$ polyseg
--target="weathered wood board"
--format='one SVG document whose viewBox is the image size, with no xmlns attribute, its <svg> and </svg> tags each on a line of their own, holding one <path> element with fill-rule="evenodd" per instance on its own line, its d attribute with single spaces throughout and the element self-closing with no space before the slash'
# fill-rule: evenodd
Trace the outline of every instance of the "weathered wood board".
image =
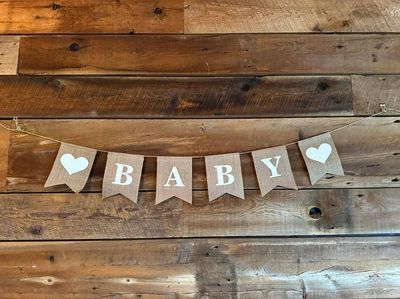
<svg viewBox="0 0 400 299">
<path fill-rule="evenodd" d="M 15 36 L 0 36 L 0 76 L 7 75 L 17 75 L 18 60 L 19 48 L 20 38 Z"/>
<path fill-rule="evenodd" d="M 247 151 L 276 146 L 313 136 L 353 122 L 359 118 L 345 117 L 341 118 L 294 118 L 272 119 L 225 119 L 215 120 L 211 119 L 193 120 L 25 120 L 21 122 L 27 130 L 66 142 L 97 149 L 135 154 L 177 156 L 195 156 Z M 341 158 L 346 176 L 342 177 L 328 176 L 316 184 L 315 188 L 400 187 L 399 174 L 400 125 L 398 117 L 371 118 L 332 135 Z M 56 143 L 28 135 L 12 133 L 8 153 L 8 165 L 3 164 L 0 168 L 7 168 L 7 185 L 4 191 L 21 192 L 64 191 L 69 189 L 58 187 L 43 189 L 43 185 L 50 171 L 59 147 Z M 304 163 L 296 144 L 288 147 L 292 167 L 296 181 L 300 188 L 311 188 Z M 100 191 L 105 162 L 106 154 L 98 154 L 86 190 Z M 249 154 L 242 156 L 242 167 L 245 189 L 258 189 L 253 163 Z M 147 158 L 144 164 L 144 172 L 141 184 L 141 190 L 155 190 L 155 173 L 156 167 L 154 158 Z M 204 159 L 194 159 L 193 171 L 194 177 L 193 188 L 198 189 L 206 189 Z M 7 151 L 2 154 L 7 157 Z"/>
<path fill-rule="evenodd" d="M 0 249 L 0 286 L 3 298 L 56 298 L 97 298 L 101 297 L 128 298 L 257 298 L 395 298 L 400 296 L 399 250 L 400 246 L 399 237 L 384 237 L 376 238 L 354 237 L 352 238 L 321 238 L 318 242 L 308 239 L 294 239 L 290 241 L 279 239 L 201 239 L 142 241 L 45 242 L 23 242 L 3 243 Z"/>
<path fill-rule="evenodd" d="M 395 0 L 382 0 L 378 1 L 368 0 L 359 1 L 355 0 L 328 1 L 324 0 L 281 0 L 277 1 L 265 0 L 185 0 L 185 33 L 262 33 L 329 32 L 400 32 L 400 17 L 399 3 Z"/>
<path fill-rule="evenodd" d="M 237 0 L 214 0 L 210 1 L 200 0 L 168 0 L 156 1 L 146 0 L 124 1 L 109 1 L 103 0 L 97 1 L 67 0 L 52 2 L 41 0 L 8 0 L 0 2 L 0 34 L 44 34 L 53 33 L 57 34 L 96 33 L 102 34 L 165 33 L 243 33 L 349 32 L 399 32 L 400 28 L 398 3 L 394 0 L 366 1 L 361 2 L 357 0 L 329 2 L 321 0 L 304 1 L 300 0 L 286 1 L 251 0 L 244 3 Z"/>
<path fill-rule="evenodd" d="M 206 191 L 193 191 L 193 205 L 176 198 L 155 205 L 155 192 L 140 192 L 138 205 L 120 195 L 102 201 L 101 194 L 7 194 L 0 195 L 0 240 L 50 240 L 154 238 L 210 237 L 285 236 L 336 235 L 361 234 L 399 234 L 398 217 L 400 211 L 398 189 L 340 189 L 318 190 L 276 190 L 261 198 L 259 190 L 245 191 L 245 200 L 226 195 L 209 204 Z"/>
<path fill-rule="evenodd" d="M 353 100 L 354 110 L 360 112 L 360 114 L 369 115 L 379 111 L 379 103 L 385 103 L 387 107 L 400 110 L 400 76 L 390 76 L 374 75 L 372 76 L 351 76 L 353 95 Z"/>
<path fill-rule="evenodd" d="M 79 75 L 186 75 L 254 75 L 333 74 L 398 74 L 400 69 L 400 36 L 392 34 L 382 35 L 371 34 L 367 35 L 348 34 L 340 35 L 268 34 L 230 34 L 226 35 L 138 35 L 126 36 L 110 35 L 96 36 L 92 35 L 70 36 L 25 36 L 21 38 L 19 73 L 23 74 L 40 75 Z"/>
<path fill-rule="evenodd" d="M 146 118 L 220 118 L 282 116 L 336 116 L 358 114 L 360 111 L 353 111 L 352 90 L 350 76 L 311 76 L 265 77 L 230 77 L 210 78 L 206 77 L 150 78 L 122 77 L 68 77 L 2 76 L 0 80 L 0 117 L 20 116 L 25 117 L 67 118 L 129 117 Z"/>
<path fill-rule="evenodd" d="M 169 78 L 157 77 L 153 78 L 139 77 L 71 77 L 59 76 L 51 77 L 21 76 L 0 76 L 0 117 L 20 116 L 25 117 L 70 118 L 196 118 L 276 117 L 367 115 L 380 112 L 380 103 L 386 103 L 387 106 L 400 110 L 400 102 L 398 94 L 400 90 L 400 75 L 381 75 L 379 76 L 276 76 L 254 77 L 173 77 Z M 399 114 L 389 111 L 386 115 Z"/>
<path fill-rule="evenodd" d="M 114 1 L 102 0 L 62 0 L 53 2 L 44 0 L 6 0 L 0 2 L 0 34 L 26 34 L 55 33 L 59 34 L 72 33 L 177 33 L 183 32 L 183 0 L 163 0 L 159 1 L 145 0 Z"/>
</svg>

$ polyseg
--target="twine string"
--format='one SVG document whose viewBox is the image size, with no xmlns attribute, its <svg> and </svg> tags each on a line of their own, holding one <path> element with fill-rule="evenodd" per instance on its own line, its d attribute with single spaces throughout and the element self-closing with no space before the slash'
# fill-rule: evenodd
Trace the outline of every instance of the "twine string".
<svg viewBox="0 0 400 299">
<path fill-rule="evenodd" d="M 24 133 L 25 134 L 37 137 L 42 139 L 47 140 L 58 143 L 63 143 L 63 141 L 57 139 L 42 135 L 26 130 L 24 126 L 19 121 L 18 117 L 13 117 L 14 125 L 16 127 L 10 127 L 4 124 L 0 121 L 0 127 L 12 132 Z M 400 113 L 400 110 L 395 109 L 386 107 L 385 104 L 380 104 L 381 111 L 377 113 L 368 116 L 357 120 L 345 125 L 326 132 L 324 133 L 334 133 L 341 130 L 345 129 L 359 123 L 371 118 L 384 114 L 390 111 Z M 287 146 L 291 145 L 298 144 L 300 140 L 284 144 L 280 146 Z M 249 151 L 239 152 L 239 154 L 247 154 L 252 152 L 256 150 Z M 110 151 L 95 149 L 99 152 L 107 153 Z M 159 156 L 148 155 L 143 155 L 146 157 L 155 158 Z M 202 158 L 205 156 L 189 156 L 195 158 Z"/>
</svg>

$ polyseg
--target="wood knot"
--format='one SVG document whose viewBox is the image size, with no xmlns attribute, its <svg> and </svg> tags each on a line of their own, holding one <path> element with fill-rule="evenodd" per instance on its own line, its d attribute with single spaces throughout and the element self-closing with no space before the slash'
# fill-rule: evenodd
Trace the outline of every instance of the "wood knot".
<svg viewBox="0 0 400 299">
<path fill-rule="evenodd" d="M 322 91 L 323 91 L 329 88 L 329 84 L 328 84 L 325 82 L 319 82 L 317 85 L 318 89 Z"/>
<path fill-rule="evenodd" d="M 322 212 L 320 208 L 316 207 L 311 207 L 313 208 L 310 208 L 309 212 L 309 216 L 313 219 L 320 219 L 322 216 Z"/>
<path fill-rule="evenodd" d="M 80 47 L 78 43 L 73 43 L 69 45 L 68 49 L 73 52 L 79 51 L 80 49 Z"/>
<path fill-rule="evenodd" d="M 163 11 L 162 10 L 160 7 L 155 7 L 153 10 L 154 13 L 158 15 L 162 14 Z"/>
<path fill-rule="evenodd" d="M 241 87 L 241 91 L 246 92 L 250 90 L 251 88 L 252 87 L 248 84 L 245 84 Z"/>
<path fill-rule="evenodd" d="M 61 5 L 58 4 L 53 2 L 51 6 L 53 10 L 56 10 L 61 9 Z"/>
<path fill-rule="evenodd" d="M 38 236 L 43 234 L 43 228 L 41 226 L 37 225 L 37 227 L 35 224 L 33 227 L 32 225 L 29 229 L 29 231 L 32 235 L 36 235 Z"/>
</svg>

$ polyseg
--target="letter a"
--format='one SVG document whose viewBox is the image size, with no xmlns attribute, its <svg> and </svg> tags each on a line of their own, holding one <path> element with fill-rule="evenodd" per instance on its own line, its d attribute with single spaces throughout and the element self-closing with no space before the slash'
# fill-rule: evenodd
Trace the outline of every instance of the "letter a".
<svg viewBox="0 0 400 299">
<path fill-rule="evenodd" d="M 166 187 L 170 187 L 170 181 L 175 181 L 175 187 L 185 187 L 185 186 L 182 181 L 181 177 L 176 167 L 174 166 L 173 166 L 170 174 L 168 178 L 167 183 L 163 186 Z"/>
</svg>

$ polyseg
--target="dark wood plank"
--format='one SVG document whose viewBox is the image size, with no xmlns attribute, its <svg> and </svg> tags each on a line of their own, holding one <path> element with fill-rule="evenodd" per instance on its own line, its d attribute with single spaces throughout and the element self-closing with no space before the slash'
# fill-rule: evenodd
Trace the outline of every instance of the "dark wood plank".
<svg viewBox="0 0 400 299">
<path fill-rule="evenodd" d="M 206 119 L 200 120 L 26 120 L 22 122 L 26 129 L 39 134 L 75 144 L 104 150 L 146 155 L 189 156 L 196 156 L 248 151 L 280 145 L 316 135 L 352 122 L 360 118 L 344 117 L 342 118 L 302 118 L 219 120 Z M 399 117 L 371 118 L 344 130 L 336 132 L 333 136 L 346 173 L 346 177 L 336 177 L 328 176 L 313 187 L 320 188 L 391 187 L 400 187 L 399 174 L 398 170 L 400 166 L 399 151 L 400 146 Z M 60 144 L 27 135 L 13 133 L 11 137 L 8 163 L 7 190 L 15 192 L 27 191 L 41 192 L 45 181 L 50 171 Z M 304 163 L 296 144 L 288 148 L 295 177 L 300 188 L 311 188 Z M 101 185 L 106 156 L 100 153 L 95 162 L 93 170 L 85 190 L 98 191 Z M 250 189 L 258 189 L 252 160 L 249 154 L 241 156 L 245 188 Z M 149 158 L 145 161 L 141 190 L 155 190 L 155 175 L 156 167 L 154 158 Z M 193 185 L 195 189 L 206 189 L 204 159 L 194 159 L 194 180 Z M 44 189 L 48 191 L 61 191 L 69 190 L 62 186 Z"/>
<path fill-rule="evenodd" d="M 146 78 L 124 77 L 38 77 L 32 76 L 14 77 L 0 77 L 0 117 L 20 116 L 25 117 L 91 118 L 106 117 L 172 118 L 237 117 L 294 116 L 311 116 L 352 115 L 352 96 L 350 78 L 346 76 L 330 77 L 290 77 L 192 78 Z"/>
<path fill-rule="evenodd" d="M 326 1 L 322 0 L 289 0 L 281 1 L 259 0 L 248 0 L 244 2 L 239 0 L 185 0 L 185 33 L 268 33 L 287 32 L 291 33 L 300 32 L 400 32 L 399 11 L 399 3 L 395 0 L 382 0 L 378 1 L 368 0 L 361 1 L 353 0 Z"/>
<path fill-rule="evenodd" d="M 45 242 L 1 243 L 0 248 L 0 285 L 3 299 L 20 298 L 128 298 L 258 298 L 395 298 L 400 296 L 400 258 L 398 253 L 400 249 L 400 237 L 359 238 L 282 239 L 204 239 L 137 241 Z"/>
<path fill-rule="evenodd" d="M 0 36 L 0 76 L 7 75 L 17 75 L 18 59 L 19 47 L 20 41 L 20 37 L 14 36 Z"/>
<path fill-rule="evenodd" d="M 183 33 L 183 0 L 163 0 L 159 1 L 147 0 L 112 1 L 104 0 L 65 0 L 52 2 L 44 0 L 6 0 L 0 2 L 0 34 L 60 33 L 58 34 L 74 33 Z"/>
<path fill-rule="evenodd" d="M 399 189 L 340 189 L 318 190 L 276 190 L 262 198 L 258 190 L 246 191 L 244 201 L 227 195 L 209 204 L 206 191 L 195 191 L 193 195 L 193 206 L 175 198 L 155 206 L 155 192 L 140 192 L 138 205 L 121 196 L 116 196 L 102 201 L 100 194 L 4 194 L 0 195 L 0 240 L 48 240 L 71 239 L 115 239 L 138 238 L 203 237 L 230 236 L 286 236 L 360 234 L 385 234 L 400 233 L 399 206 Z"/>
<path fill-rule="evenodd" d="M 369 115 L 380 111 L 380 103 L 385 103 L 387 107 L 400 110 L 400 76 L 390 76 L 374 75 L 372 76 L 351 76 L 352 83 L 354 111 L 356 114 Z M 386 115 L 399 115 L 398 112 L 389 111 Z"/>
<path fill-rule="evenodd" d="M 38 75 L 51 74 L 84 74 L 89 75 L 93 74 L 170 75 L 239 75 L 294 74 L 341 74 L 400 73 L 400 35 L 357 35 L 353 34 L 339 35 L 272 35 L 258 34 L 254 35 L 232 34 L 230 35 L 150 35 L 116 36 L 28 36 L 21 38 L 20 62 L 19 73 L 24 74 L 34 74 Z"/>
</svg>

